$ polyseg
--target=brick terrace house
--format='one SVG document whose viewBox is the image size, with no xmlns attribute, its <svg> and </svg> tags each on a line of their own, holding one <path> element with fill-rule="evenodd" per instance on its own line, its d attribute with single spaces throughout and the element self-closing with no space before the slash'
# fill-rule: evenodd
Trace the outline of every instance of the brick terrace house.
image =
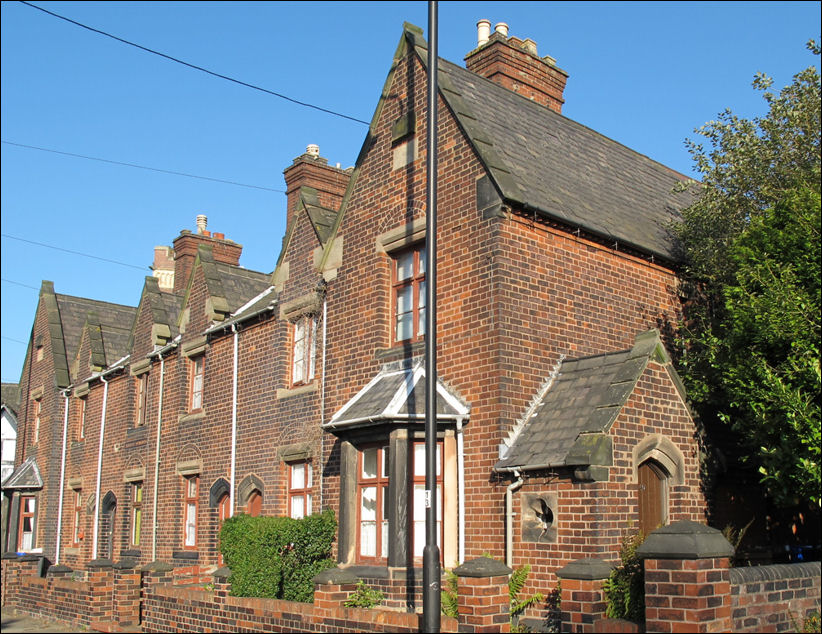
<svg viewBox="0 0 822 634">
<path fill-rule="evenodd" d="M 73 568 L 98 558 L 164 561 L 199 571 L 220 565 L 216 535 L 222 519 L 238 512 L 300 516 L 330 506 L 340 521 L 336 552 L 339 563 L 388 590 L 390 604 L 417 609 L 423 541 L 423 462 L 425 231 L 426 45 L 419 28 L 406 24 L 355 168 L 335 169 L 311 146 L 287 168 L 287 231 L 273 273 L 252 272 L 239 266 L 242 246 L 206 230 L 204 220 L 155 253 L 155 277 L 147 277 L 137 309 L 55 295 L 52 283 L 44 282 L 21 382 L 21 431 L 16 470 L 3 493 L 12 500 L 8 550 L 36 550 Z M 446 569 L 486 552 L 515 566 L 531 563 L 533 585 L 548 592 L 559 568 L 583 556 L 616 559 L 623 529 L 705 518 L 706 503 L 699 481 L 699 434 L 660 335 L 679 317 L 675 250 L 666 228 L 690 199 L 672 190 L 685 177 L 561 115 L 566 74 L 531 41 L 508 36 L 504 27 L 489 36 L 482 21 L 478 46 L 466 56 L 466 68 L 439 60 L 438 445 L 439 536 Z"/>
</svg>

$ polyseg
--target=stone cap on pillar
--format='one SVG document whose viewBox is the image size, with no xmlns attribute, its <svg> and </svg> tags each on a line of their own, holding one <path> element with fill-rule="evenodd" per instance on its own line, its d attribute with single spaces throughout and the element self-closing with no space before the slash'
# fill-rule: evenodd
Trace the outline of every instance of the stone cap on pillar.
<svg viewBox="0 0 822 634">
<path fill-rule="evenodd" d="M 112 560 L 107 558 L 98 558 L 93 560 L 92 560 L 87 563 L 87 568 L 98 568 L 111 567 L 114 565 Z"/>
<path fill-rule="evenodd" d="M 452 570 L 458 577 L 488 577 L 505 576 L 509 575 L 513 572 L 511 568 L 496 560 L 486 557 L 479 557 L 466 562 Z"/>
<path fill-rule="evenodd" d="M 344 568 L 330 568 L 320 573 L 313 578 L 314 585 L 335 585 L 354 584 L 358 582 L 359 578 L 355 573 Z"/>
<path fill-rule="evenodd" d="M 731 557 L 735 551 L 733 547 L 719 530 L 700 523 L 688 520 L 683 520 L 653 531 L 636 551 L 638 556 L 644 559 L 697 559 Z"/>
<path fill-rule="evenodd" d="M 556 576 L 562 579 L 595 580 L 608 579 L 614 566 L 610 563 L 602 559 L 596 558 L 584 558 L 571 562 L 556 572 Z"/>
<path fill-rule="evenodd" d="M 142 572 L 154 572 L 158 573 L 169 572 L 174 570 L 174 566 L 166 562 L 157 560 L 144 565 L 141 569 Z"/>
<path fill-rule="evenodd" d="M 226 579 L 232 575 L 231 570 L 226 566 L 222 566 L 213 572 L 212 575 L 215 579 Z"/>
</svg>

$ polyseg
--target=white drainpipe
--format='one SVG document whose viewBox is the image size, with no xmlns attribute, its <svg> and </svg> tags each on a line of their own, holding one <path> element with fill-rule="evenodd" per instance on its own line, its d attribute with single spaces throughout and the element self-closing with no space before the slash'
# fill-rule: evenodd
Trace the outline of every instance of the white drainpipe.
<svg viewBox="0 0 822 634">
<path fill-rule="evenodd" d="M 458 479 L 457 483 L 458 489 L 458 563 L 461 564 L 465 562 L 465 515 L 464 492 L 464 435 L 462 427 L 463 420 L 461 417 L 456 420 L 457 444 L 457 461 Z"/>
<path fill-rule="evenodd" d="M 97 463 L 97 478 L 95 496 L 95 510 L 93 532 L 93 539 L 92 558 L 96 560 L 98 553 L 98 539 L 99 519 L 101 508 L 100 494 L 101 488 L 102 455 L 103 451 L 105 427 L 107 408 L 107 400 L 109 383 L 102 374 L 99 378 L 104 385 L 104 390 L 100 430 L 100 434 Z"/>
<path fill-rule="evenodd" d="M 322 512 L 323 498 L 323 479 L 324 443 L 325 431 L 323 427 L 324 423 L 325 405 L 326 375 L 326 353 L 327 331 L 327 297 L 323 298 L 323 333 L 322 356 L 322 368 L 320 406 L 320 454 L 317 466 L 317 475 L 319 498 L 317 510 Z"/>
<path fill-rule="evenodd" d="M 152 522 L 153 526 L 152 535 L 152 555 L 151 560 L 156 562 L 157 532 L 158 523 L 157 517 L 159 490 L 158 492 L 159 480 L 160 448 L 164 379 L 164 359 L 160 353 L 160 381 L 158 399 L 157 430 L 155 448 L 154 483 L 153 488 L 153 515 Z"/>
<path fill-rule="evenodd" d="M 60 480 L 58 500 L 58 508 L 57 529 L 55 559 L 55 564 L 60 564 L 62 518 L 65 477 L 66 456 L 67 444 L 67 433 L 69 413 L 69 390 L 63 391 L 64 401 L 63 442 L 62 446 L 61 463 Z"/>
<path fill-rule="evenodd" d="M 513 568 L 513 492 L 522 486 L 523 480 L 518 470 L 513 471 L 516 480 L 509 485 L 506 490 L 506 564 L 509 568 Z"/>
<path fill-rule="evenodd" d="M 237 423 L 238 379 L 238 331 L 235 324 L 232 324 L 233 340 L 233 372 L 232 395 L 232 423 L 231 446 L 230 483 L 230 516 L 233 517 L 235 506 L 235 483 L 236 461 Z"/>
</svg>

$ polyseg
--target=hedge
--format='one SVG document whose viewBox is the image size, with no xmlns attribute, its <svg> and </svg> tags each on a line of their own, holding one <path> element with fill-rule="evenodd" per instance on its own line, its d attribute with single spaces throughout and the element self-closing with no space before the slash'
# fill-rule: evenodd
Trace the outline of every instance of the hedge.
<svg viewBox="0 0 822 634">
<path fill-rule="evenodd" d="M 226 566 L 231 570 L 230 581 L 232 594 L 236 596 L 276 598 L 304 602 L 313 602 L 313 576 L 337 564 L 331 559 L 331 548 L 337 526 L 333 511 L 327 510 L 319 514 L 312 515 L 302 519 L 294 519 L 286 517 L 255 517 L 239 514 L 225 521 L 220 532 L 220 547 Z"/>
</svg>

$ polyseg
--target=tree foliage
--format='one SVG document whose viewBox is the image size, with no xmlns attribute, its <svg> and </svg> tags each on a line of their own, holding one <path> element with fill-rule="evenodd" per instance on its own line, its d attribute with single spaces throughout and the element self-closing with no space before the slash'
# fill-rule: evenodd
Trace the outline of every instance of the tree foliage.
<svg viewBox="0 0 822 634">
<path fill-rule="evenodd" d="M 752 84 L 762 92 L 769 109 L 764 117 L 747 120 L 727 110 L 697 130 L 710 147 L 689 140 L 688 145 L 702 179 L 697 199 L 683 214 L 683 222 L 675 229 L 684 251 L 686 266 L 684 271 L 685 319 L 680 332 L 680 370 L 701 416 L 728 424 L 747 445 L 746 458 L 757 467 L 775 502 L 788 506 L 802 499 L 820 502 L 820 94 L 820 75 L 813 65 L 800 73 L 778 95 L 770 91 L 772 81 L 760 72 Z M 820 48 L 811 41 L 807 47 L 817 56 Z"/>
</svg>

